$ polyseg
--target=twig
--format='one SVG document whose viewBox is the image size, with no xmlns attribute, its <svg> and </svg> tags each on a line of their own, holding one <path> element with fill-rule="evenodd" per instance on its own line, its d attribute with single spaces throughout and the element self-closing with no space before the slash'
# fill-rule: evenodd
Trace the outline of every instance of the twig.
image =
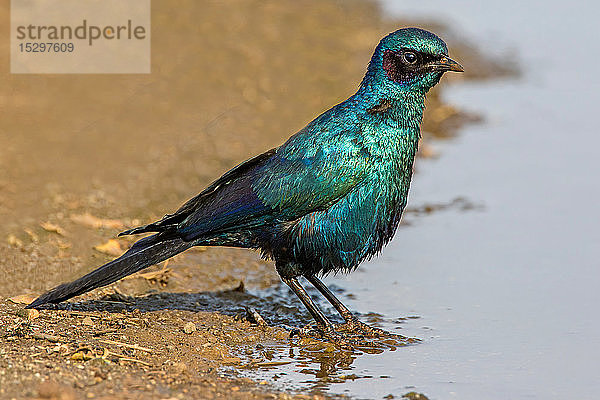
<svg viewBox="0 0 600 400">
<path fill-rule="evenodd" d="M 131 358 L 121 354 L 110 351 L 107 351 L 105 355 L 111 355 L 116 357 L 120 359 L 120 360 L 127 361 L 136 362 L 147 366 L 151 366 L 152 365 L 148 363 L 143 361 Z"/>
<path fill-rule="evenodd" d="M 136 344 L 133 345 L 125 343 L 104 339 L 106 340 L 99 340 L 99 342 L 107 344 L 111 344 L 115 345 L 129 348 L 143 351 L 151 353 L 153 352 L 153 350 L 148 348 L 142 347 Z"/>
</svg>

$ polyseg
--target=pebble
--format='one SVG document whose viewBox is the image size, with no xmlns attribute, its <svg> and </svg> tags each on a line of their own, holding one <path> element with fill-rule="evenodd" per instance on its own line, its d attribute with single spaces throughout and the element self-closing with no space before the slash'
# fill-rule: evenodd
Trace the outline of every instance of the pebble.
<svg viewBox="0 0 600 400">
<path fill-rule="evenodd" d="M 186 334 L 190 334 L 196 331 L 197 330 L 196 325 L 192 322 L 188 322 L 184 325 L 183 330 Z"/>
</svg>

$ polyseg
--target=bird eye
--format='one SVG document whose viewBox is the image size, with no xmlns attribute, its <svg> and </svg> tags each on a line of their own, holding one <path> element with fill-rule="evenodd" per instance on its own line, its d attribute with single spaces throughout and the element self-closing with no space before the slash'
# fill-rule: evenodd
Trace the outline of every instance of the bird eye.
<svg viewBox="0 0 600 400">
<path fill-rule="evenodd" d="M 409 51 L 407 51 L 403 53 L 403 60 L 408 64 L 414 64 L 417 62 L 418 58 L 417 54 L 413 52 Z"/>
</svg>

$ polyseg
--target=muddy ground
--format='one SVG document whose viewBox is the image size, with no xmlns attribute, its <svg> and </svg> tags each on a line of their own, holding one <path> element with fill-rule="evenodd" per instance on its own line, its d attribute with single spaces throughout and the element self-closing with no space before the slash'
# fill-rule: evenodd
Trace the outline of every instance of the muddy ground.
<svg viewBox="0 0 600 400">
<path fill-rule="evenodd" d="M 151 221 L 171 211 L 232 166 L 283 141 L 319 113 L 353 93 L 361 79 L 374 46 L 383 35 L 408 23 L 384 19 L 375 3 L 364 1 L 188 1 L 173 3 L 152 1 L 152 74 L 143 75 L 10 75 L 8 62 L 0 64 L 0 271 L 4 278 L 0 286 L 0 398 L 308 398 L 335 397 L 317 388 L 301 394 L 252 378 L 252 369 L 277 367 L 268 347 L 286 347 L 323 361 L 320 376 L 356 357 L 326 344 L 291 341 L 283 325 L 301 325 L 309 322 L 299 303 L 280 284 L 272 265 L 250 251 L 220 248 L 197 248 L 129 279 L 85 295 L 58 310 L 23 313 L 22 302 L 62 282 L 71 280 L 118 255 L 132 243 L 127 239 L 113 239 L 124 228 Z M 421 156 L 435 156 L 434 137 L 451 137 L 461 124 L 478 119 L 440 101 L 440 88 L 429 94 Z M 463 63 L 468 73 L 444 79 L 477 79 L 511 72 L 484 58 L 438 25 L 422 22 L 449 41 L 452 55 Z M 8 54 L 8 30 L 1 31 L 1 54 Z M 7 0 L 0 7 L 1 20 L 10 20 Z M 265 318 L 266 324 L 256 322 L 252 308 Z"/>
</svg>

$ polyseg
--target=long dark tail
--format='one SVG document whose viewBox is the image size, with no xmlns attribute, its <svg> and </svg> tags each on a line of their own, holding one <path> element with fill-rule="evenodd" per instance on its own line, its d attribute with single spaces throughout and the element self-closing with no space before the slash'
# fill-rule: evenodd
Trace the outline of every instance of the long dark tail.
<svg viewBox="0 0 600 400">
<path fill-rule="evenodd" d="M 108 285 L 124 277 L 165 260 L 192 247 L 191 243 L 164 233 L 160 233 L 139 240 L 125 253 L 120 257 L 102 266 L 88 274 L 72 282 L 60 285 L 42 295 L 25 308 L 34 308 L 47 303 L 58 303 L 96 288 Z"/>
</svg>

